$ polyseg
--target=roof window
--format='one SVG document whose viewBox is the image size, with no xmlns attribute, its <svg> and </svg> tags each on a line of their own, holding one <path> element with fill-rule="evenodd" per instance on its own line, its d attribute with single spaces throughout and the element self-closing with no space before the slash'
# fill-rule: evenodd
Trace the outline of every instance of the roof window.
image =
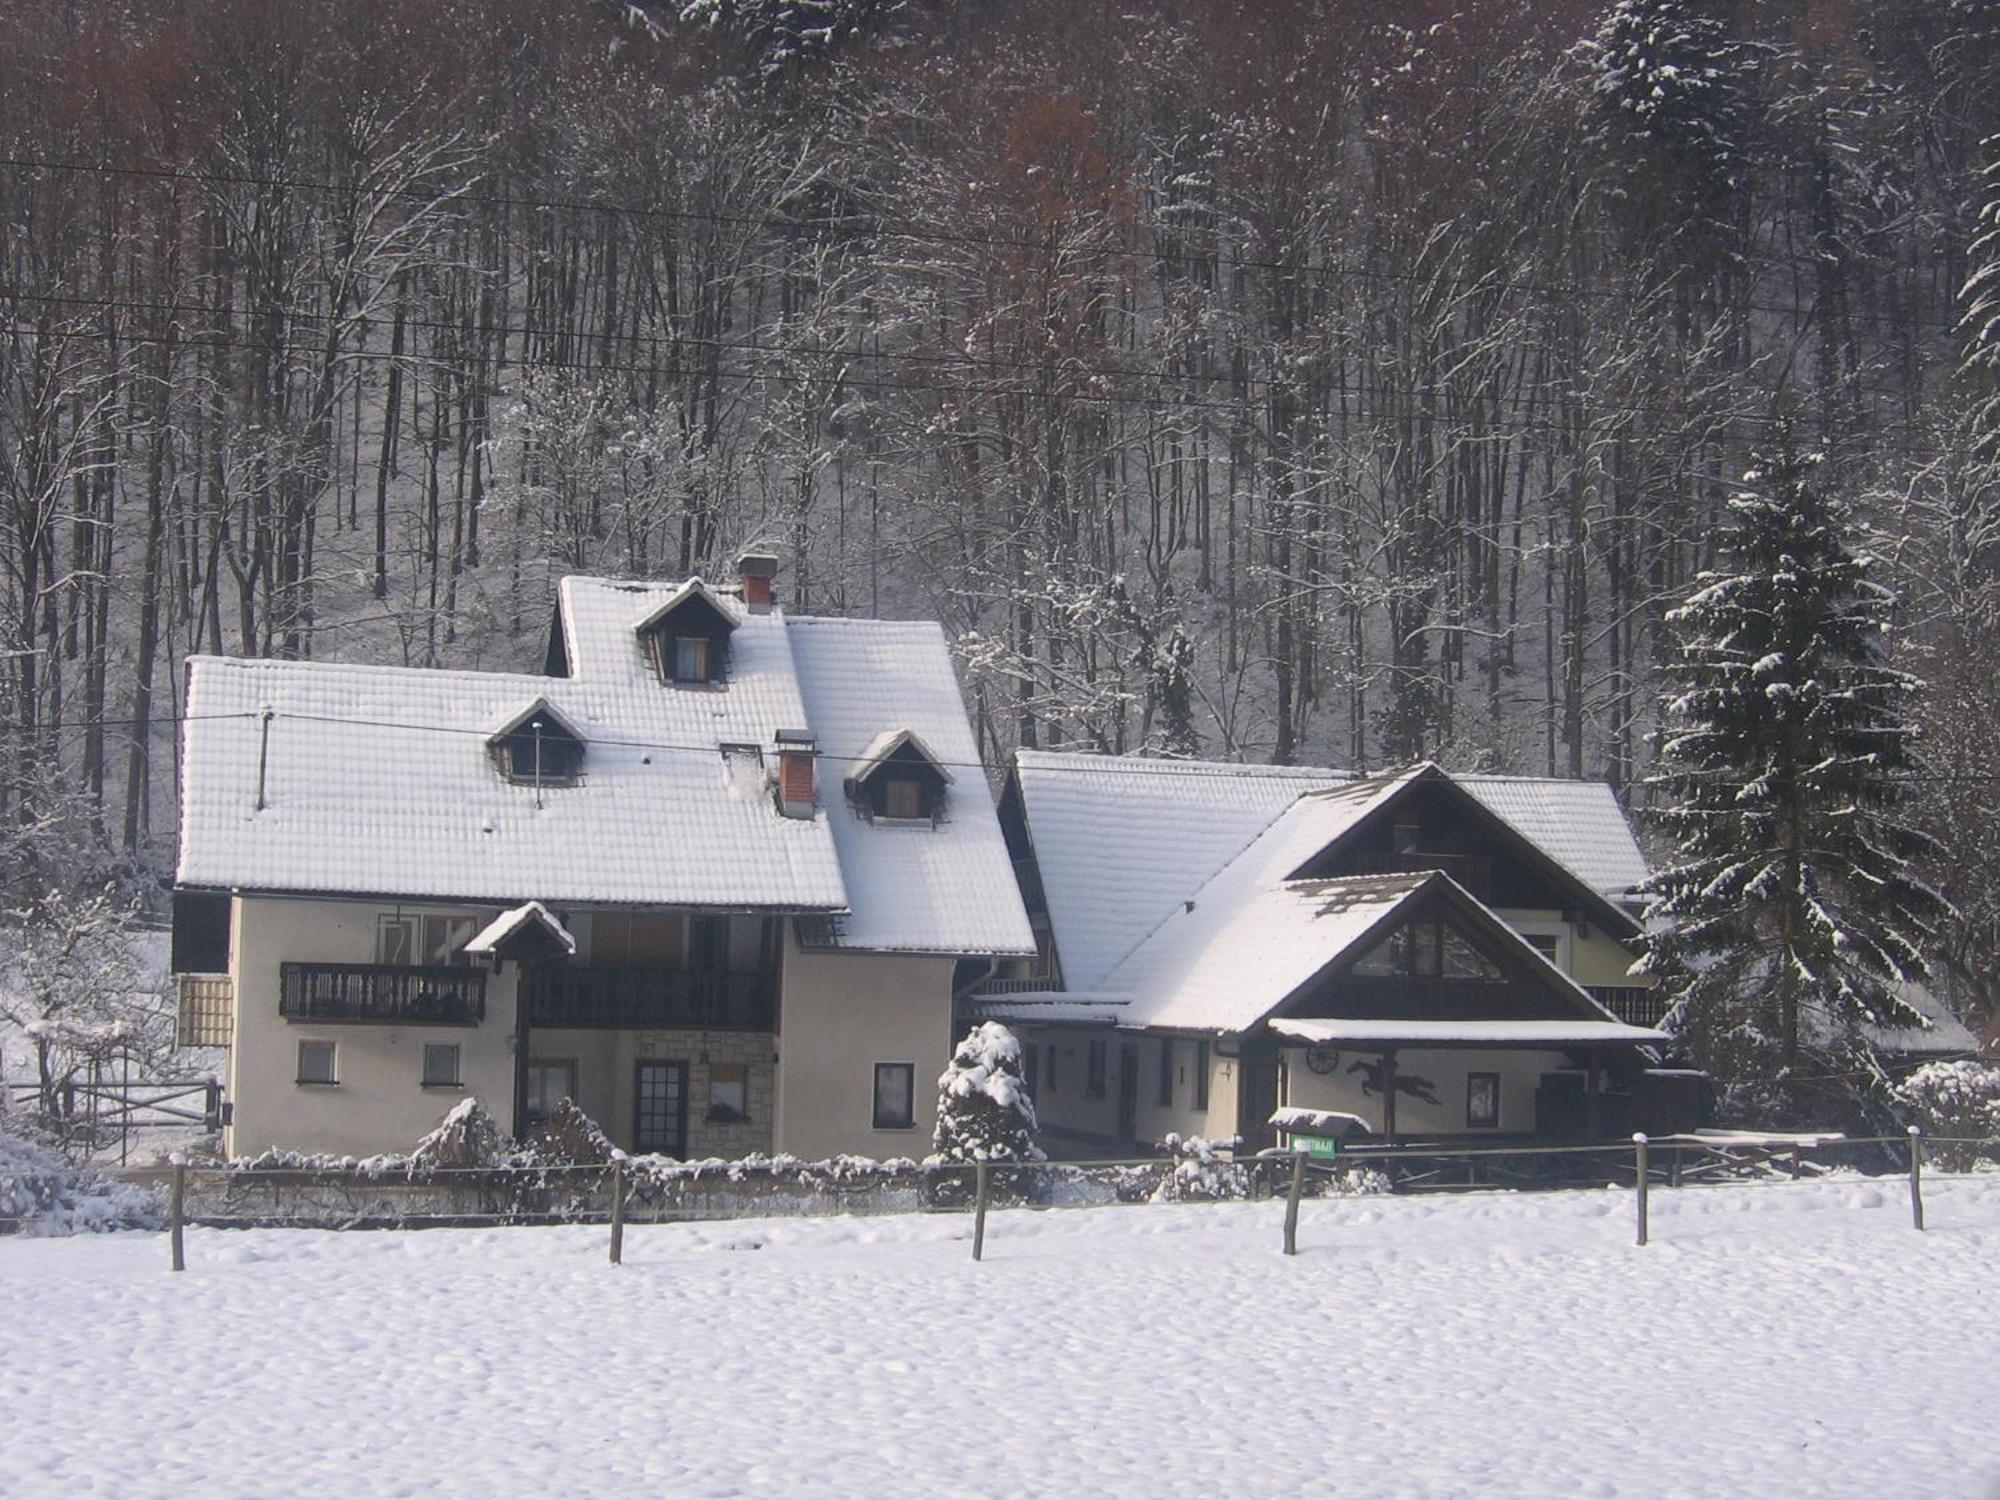
<svg viewBox="0 0 2000 1500">
<path fill-rule="evenodd" d="M 738 623 L 734 614 L 698 577 L 690 580 L 634 626 L 643 650 L 662 682 L 678 686 L 721 685 L 727 678 L 730 638 Z"/>
<path fill-rule="evenodd" d="M 874 822 L 935 824 L 943 815 L 951 773 L 911 730 L 884 731 L 865 749 L 845 783 L 849 800 L 862 815 Z"/>
<path fill-rule="evenodd" d="M 505 723 L 487 739 L 488 752 L 501 774 L 515 784 L 551 787 L 574 785 L 581 777 L 586 743 L 580 734 L 544 700 L 537 700 Z"/>
</svg>

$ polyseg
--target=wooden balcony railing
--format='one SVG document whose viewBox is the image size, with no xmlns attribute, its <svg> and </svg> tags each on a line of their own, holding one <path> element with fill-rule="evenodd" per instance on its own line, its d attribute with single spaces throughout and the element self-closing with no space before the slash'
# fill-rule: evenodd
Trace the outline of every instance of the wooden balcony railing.
<svg viewBox="0 0 2000 1500">
<path fill-rule="evenodd" d="M 183 973 L 176 976 L 178 992 L 176 1045 L 182 1047 L 230 1046 L 232 1041 L 233 1019 L 233 982 L 227 973 Z"/>
<path fill-rule="evenodd" d="M 1647 1027 L 1659 1027 L 1671 1007 L 1665 991 L 1647 986 L 1585 986 L 1587 992 L 1626 1024 Z"/>
<path fill-rule="evenodd" d="M 460 967 L 427 967 L 356 964 L 282 963 L 280 1013 L 288 1020 L 330 1023 L 440 1025 L 477 1025 L 484 1017 L 486 975 L 482 970 Z"/>
<path fill-rule="evenodd" d="M 767 971 L 716 972 L 558 968 L 537 972 L 525 978 L 529 1024 L 542 1027 L 698 1028 L 724 1030 L 771 1030 L 775 1024 L 775 976 Z"/>
</svg>

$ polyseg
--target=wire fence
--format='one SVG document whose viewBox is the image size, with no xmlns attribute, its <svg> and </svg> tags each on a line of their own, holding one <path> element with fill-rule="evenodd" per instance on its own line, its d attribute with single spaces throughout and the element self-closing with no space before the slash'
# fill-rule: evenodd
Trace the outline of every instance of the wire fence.
<svg viewBox="0 0 2000 1500">
<path fill-rule="evenodd" d="M 1239 1158 L 1201 1149 L 1172 1156 L 1077 1162 L 915 1163 L 862 1160 L 703 1162 L 619 1155 L 604 1163 L 457 1167 L 427 1166 L 400 1159 L 326 1166 L 195 1167 L 178 1161 L 165 1176 L 172 1269 L 185 1269 L 185 1226 L 348 1229 L 593 1223 L 608 1228 L 610 1262 L 619 1263 L 627 1226 L 744 1218 L 923 1213 L 970 1216 L 973 1259 L 984 1258 L 989 1214 L 995 1210 L 1081 1209 L 1126 1204 L 1284 1200 L 1283 1251 L 1296 1254 L 1300 1205 L 1305 1199 L 1383 1193 L 1549 1186 L 1556 1181 L 1631 1189 L 1635 1244 L 1650 1243 L 1652 1193 L 1819 1178 L 1842 1170 L 1907 1181 L 1913 1228 L 1925 1229 L 1923 1187 L 1933 1154 L 1965 1175 L 2000 1165 L 2000 1137 L 1927 1137 L 1914 1128 L 1904 1136 L 1685 1135 L 1571 1146 L 1462 1148 L 1361 1146 L 1322 1155 L 1281 1149 Z"/>
</svg>

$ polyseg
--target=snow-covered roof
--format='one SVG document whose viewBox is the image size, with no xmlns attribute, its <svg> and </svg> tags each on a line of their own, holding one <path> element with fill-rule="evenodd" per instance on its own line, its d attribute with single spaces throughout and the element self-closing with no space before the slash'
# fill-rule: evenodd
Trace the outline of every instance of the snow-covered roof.
<svg viewBox="0 0 2000 1500">
<path fill-rule="evenodd" d="M 771 744 L 778 729 L 805 721 L 783 615 L 742 615 L 734 636 L 728 688 L 679 688 L 660 682 L 632 628 L 675 590 L 669 585 L 567 577 L 558 592 L 570 677 L 199 657 L 189 663 L 179 879 L 183 885 L 492 899 L 837 911 L 848 901 L 827 821 L 781 818 L 768 796 L 747 794 L 721 755 L 723 744 Z M 532 791 L 509 783 L 492 766 L 485 742 L 492 729 L 540 699 L 589 745 L 576 784 Z M 263 709 L 270 709 L 268 756 L 262 749 Z M 266 805 L 256 806 L 261 755 Z"/>
<path fill-rule="evenodd" d="M 938 828 L 871 825 L 853 814 L 837 791 L 842 772 L 885 734 L 908 733 L 944 763 L 973 764 L 978 759 L 941 631 L 932 624 L 785 618 L 703 588 L 703 596 L 734 622 L 727 685 L 661 683 L 636 631 L 691 586 L 569 577 L 560 583 L 557 620 L 567 677 L 198 657 L 189 664 L 179 880 L 188 886 L 569 904 L 723 907 L 790 911 L 832 919 L 830 941 L 843 948 L 1010 955 L 1034 950 L 985 778 L 957 778 Z M 532 789 L 508 783 L 490 761 L 488 737 L 543 710 L 587 743 L 577 783 Z M 821 757 L 819 816 L 781 817 L 760 764 L 783 731 L 813 735 Z"/>
<path fill-rule="evenodd" d="M 698 598 L 707 603 L 732 631 L 744 611 L 725 603 L 699 576 L 689 579 L 671 592 L 653 608 L 633 624 L 632 628 L 637 634 L 653 630 L 691 600 Z"/>
<path fill-rule="evenodd" d="M 831 829 L 852 910 L 825 923 L 820 938 L 835 948 L 1018 956 L 1036 949 L 986 778 L 976 773 L 979 757 L 942 630 L 936 623 L 793 617 L 787 628 L 804 702 L 804 719 L 817 734 L 822 773 L 823 822 Z M 872 822 L 837 794 L 838 783 L 880 746 L 887 726 L 915 741 L 938 764 L 975 771 L 954 780 L 936 825 Z"/>
<path fill-rule="evenodd" d="M 1260 835 L 1305 792 L 1336 788 L 1357 780 L 1347 773 L 1321 768 L 1277 767 L 1023 750 L 1016 755 L 1017 776 L 1065 981 L 1072 990 L 1096 990 L 1116 963 L 1173 909 Z M 1607 900 L 1616 901 L 1646 877 L 1645 862 L 1617 800 L 1604 785 L 1544 778 L 1452 774 L 1450 779 Z"/>
<path fill-rule="evenodd" d="M 1457 1020 L 1321 1019 L 1275 1018 L 1268 1029 L 1286 1039 L 1317 1045 L 1370 1043 L 1418 1046 L 1570 1046 L 1600 1043 L 1619 1045 L 1658 1045 L 1670 1040 L 1664 1032 L 1608 1020 L 1577 1019 Z"/>
<path fill-rule="evenodd" d="M 568 953 L 574 955 L 577 947 L 574 937 L 554 915 L 539 901 L 530 901 L 504 911 L 466 943 L 461 951 L 468 954 L 483 955 L 491 954 L 503 943 L 521 931 L 536 927 L 544 931 Z"/>
<path fill-rule="evenodd" d="M 1979 1041 L 1964 1023 L 1954 1015 L 1941 999 L 1922 984 L 1906 983 L 1896 986 L 1897 996 L 1931 1021 L 1927 1028 L 1864 1027 L 1864 1032 L 1871 1046 L 1881 1052 L 1909 1057 L 1952 1057 L 1972 1055 L 1979 1050 Z"/>
<path fill-rule="evenodd" d="M 1017 992 L 985 995 L 975 993 L 964 1002 L 964 1009 L 973 1020 L 993 1020 L 1018 1024 L 1117 1024 L 1131 1005 L 1131 997 L 1105 994 L 1079 995 L 1062 992 Z"/>
</svg>

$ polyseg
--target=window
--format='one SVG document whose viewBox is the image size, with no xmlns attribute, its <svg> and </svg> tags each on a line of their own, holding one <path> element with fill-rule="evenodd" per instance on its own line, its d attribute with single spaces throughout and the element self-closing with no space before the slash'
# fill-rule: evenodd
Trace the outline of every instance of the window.
<svg viewBox="0 0 2000 1500">
<path fill-rule="evenodd" d="M 577 1063 L 572 1060 L 552 1061 L 531 1059 L 526 1069 L 525 1123 L 530 1127 L 547 1121 L 560 1101 L 574 1099 L 577 1091 Z"/>
<path fill-rule="evenodd" d="M 1195 1109 L 1205 1111 L 1209 1106 L 1209 1076 L 1210 1062 L 1208 1041 L 1203 1040 L 1196 1042 L 1195 1081 Z"/>
<path fill-rule="evenodd" d="M 1023 1075 L 1026 1093 L 1032 1103 L 1034 1100 L 1040 1075 L 1040 1052 L 1039 1045 L 1035 1043 L 1027 1043 L 1024 1047 L 1024 1064 Z"/>
<path fill-rule="evenodd" d="M 1555 934 L 1523 933 L 1524 941 L 1552 965 L 1560 967 L 1561 937 Z"/>
<path fill-rule="evenodd" d="M 911 1063 L 877 1063 L 874 1068 L 873 1113 L 873 1128 L 880 1130 L 907 1129 L 914 1127 L 914 1087 L 915 1065 Z"/>
<path fill-rule="evenodd" d="M 1500 1074 L 1492 1072 L 1472 1072 L 1468 1076 L 1466 1123 L 1469 1128 L 1497 1128 L 1500 1123 Z"/>
<path fill-rule="evenodd" d="M 297 1045 L 297 1082 L 301 1084 L 333 1085 L 337 1083 L 336 1062 L 336 1043 L 329 1041 L 316 1041 L 302 1040 Z"/>
<path fill-rule="evenodd" d="M 1392 848 L 1396 854 L 1412 854 L 1420 852 L 1421 840 L 1421 826 L 1413 822 L 1397 822 L 1392 827 Z"/>
<path fill-rule="evenodd" d="M 423 1048 L 422 1087 L 457 1087 L 461 1084 L 460 1071 L 461 1050 L 459 1044 L 444 1044 L 426 1043 Z"/>
<path fill-rule="evenodd" d="M 671 676 L 675 682 L 706 682 L 710 680 L 710 642 L 704 637 L 677 637 L 672 640 Z"/>
<path fill-rule="evenodd" d="M 1381 941 L 1355 964 L 1353 974 L 1364 977 L 1427 977 L 1461 981 L 1497 982 L 1505 978 L 1499 967 L 1454 925 L 1433 916 L 1413 918 Z"/>
<path fill-rule="evenodd" d="M 710 1123 L 745 1123 L 750 1118 L 747 1106 L 748 1067 L 741 1064 L 716 1064 L 709 1067 L 709 1083 L 708 1106 L 705 1118 Z"/>
<path fill-rule="evenodd" d="M 1091 1039 L 1088 1044 L 1086 1090 L 1087 1096 L 1093 1098 L 1104 1098 L 1106 1093 L 1106 1043 L 1100 1039 Z"/>
<path fill-rule="evenodd" d="M 885 779 L 885 816 L 890 819 L 917 820 L 927 816 L 924 785 L 917 778 L 906 776 L 892 776 Z"/>
<path fill-rule="evenodd" d="M 476 919 L 469 916 L 438 914 L 389 914 L 378 918 L 377 963 L 387 966 L 445 966 L 469 962 L 462 958 L 460 950 L 477 932 L 479 925 Z"/>
<path fill-rule="evenodd" d="M 1169 1107 L 1173 1104 L 1174 1082 L 1174 1042 L 1170 1039 L 1162 1038 L 1160 1042 L 1159 1058 L 1158 1103 L 1161 1107 Z"/>
</svg>

